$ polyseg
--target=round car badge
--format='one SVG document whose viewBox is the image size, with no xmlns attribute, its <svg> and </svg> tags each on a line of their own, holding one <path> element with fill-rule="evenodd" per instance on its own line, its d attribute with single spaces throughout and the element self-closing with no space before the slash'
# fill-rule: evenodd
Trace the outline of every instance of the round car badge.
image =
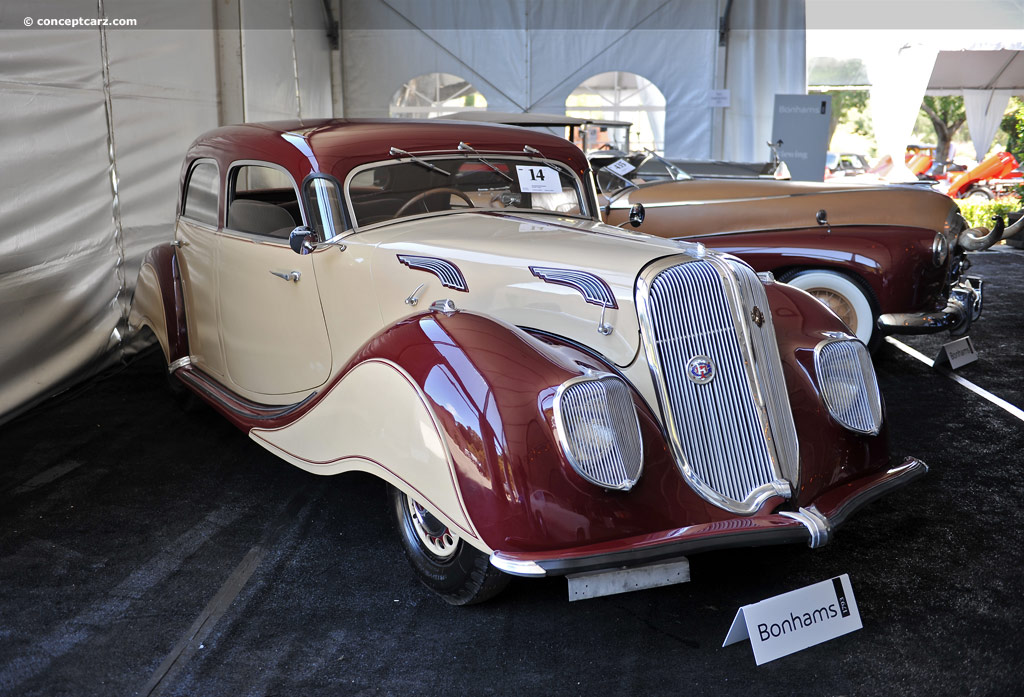
<svg viewBox="0 0 1024 697">
<path fill-rule="evenodd" d="M 708 383 L 715 377 L 716 371 L 715 365 L 709 357 L 698 355 L 690 359 L 686 365 L 686 369 L 687 377 L 693 382 L 699 384 L 704 384 Z"/>
</svg>

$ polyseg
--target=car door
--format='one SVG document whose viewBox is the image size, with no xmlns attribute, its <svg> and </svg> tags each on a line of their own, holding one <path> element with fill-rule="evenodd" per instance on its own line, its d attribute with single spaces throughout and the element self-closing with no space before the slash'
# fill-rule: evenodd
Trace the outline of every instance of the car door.
<svg viewBox="0 0 1024 697">
<path fill-rule="evenodd" d="M 332 366 L 331 351 L 311 256 L 294 254 L 287 241 L 291 229 L 304 223 L 295 184 L 287 171 L 268 163 L 235 162 L 228 173 L 226 222 L 219 238 L 217 271 L 219 328 L 228 385 L 243 396 L 268 403 L 286 403 L 299 400 L 328 380 Z"/>
<path fill-rule="evenodd" d="M 190 169 L 184 194 L 182 212 L 178 219 L 175 234 L 176 255 L 181 276 L 191 364 L 222 383 L 226 376 L 223 353 L 220 346 L 217 293 L 217 252 L 220 234 L 218 230 L 218 203 L 221 186 L 218 166 L 213 159 L 196 160 Z"/>
</svg>

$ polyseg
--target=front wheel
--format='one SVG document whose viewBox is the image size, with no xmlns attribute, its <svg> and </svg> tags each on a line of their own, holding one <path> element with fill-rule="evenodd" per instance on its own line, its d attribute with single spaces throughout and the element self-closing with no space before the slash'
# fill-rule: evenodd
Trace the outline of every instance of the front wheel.
<svg viewBox="0 0 1024 697">
<path fill-rule="evenodd" d="M 866 346 L 877 334 L 874 326 L 875 316 L 866 291 L 854 280 L 838 272 L 823 270 L 807 270 L 786 273 L 779 280 L 806 291 L 832 310 Z"/>
<path fill-rule="evenodd" d="M 389 486 L 390 505 L 405 554 L 422 583 L 453 605 L 465 605 L 479 603 L 494 597 L 509 583 L 510 577 L 492 566 L 487 556 L 466 543 L 454 532 L 415 500 L 394 487 Z"/>
</svg>

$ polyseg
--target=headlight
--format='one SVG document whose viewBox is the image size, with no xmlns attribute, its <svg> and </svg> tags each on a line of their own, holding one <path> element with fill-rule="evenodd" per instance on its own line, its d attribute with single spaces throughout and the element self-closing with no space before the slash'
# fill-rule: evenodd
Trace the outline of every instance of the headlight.
<svg viewBox="0 0 1024 697">
<path fill-rule="evenodd" d="M 818 381 L 825 403 L 834 419 L 851 431 L 874 435 L 879 432 L 882 420 L 881 399 L 874 370 L 867 349 L 861 342 L 854 340 L 833 340 L 823 342 L 816 347 L 814 360 Z"/>
<path fill-rule="evenodd" d="M 949 252 L 949 243 L 946 236 L 940 232 L 936 234 L 932 244 L 933 264 L 938 267 L 945 263 Z"/>
<path fill-rule="evenodd" d="M 592 373 L 565 382 L 559 388 L 554 399 L 554 415 L 559 441 L 569 463 L 584 479 L 607 489 L 628 490 L 638 481 L 642 467 L 642 444 L 638 419 L 628 386 L 616 376 L 606 373 Z"/>
</svg>

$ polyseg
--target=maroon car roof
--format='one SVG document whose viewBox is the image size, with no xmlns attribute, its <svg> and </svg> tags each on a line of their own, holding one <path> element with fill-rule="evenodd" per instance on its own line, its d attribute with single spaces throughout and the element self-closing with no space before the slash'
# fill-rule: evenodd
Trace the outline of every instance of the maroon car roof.
<svg viewBox="0 0 1024 697">
<path fill-rule="evenodd" d="M 561 137 L 518 127 L 437 120 L 374 119 L 356 120 L 335 119 L 283 121 L 244 124 L 222 127 L 203 134 L 190 147 L 185 166 L 198 157 L 211 157 L 219 161 L 223 171 L 230 162 L 245 159 L 270 161 L 286 167 L 300 183 L 310 172 L 324 172 L 343 180 L 351 169 L 364 163 L 389 159 L 391 147 L 414 153 L 446 151 L 456 152 L 460 140 L 483 152 L 522 152 L 527 143 L 548 158 L 567 162 L 581 175 L 589 166 L 584 155 L 576 146 Z"/>
</svg>

